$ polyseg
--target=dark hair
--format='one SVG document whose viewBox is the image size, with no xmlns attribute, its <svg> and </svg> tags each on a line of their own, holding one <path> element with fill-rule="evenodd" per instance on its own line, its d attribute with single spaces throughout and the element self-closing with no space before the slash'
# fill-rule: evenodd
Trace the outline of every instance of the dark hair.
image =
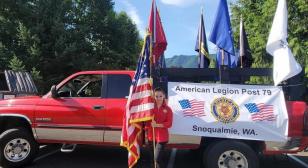
<svg viewBox="0 0 308 168">
<path fill-rule="evenodd" d="M 154 89 L 154 92 L 158 92 L 157 91 L 161 92 L 166 95 L 166 92 L 160 87 L 158 87 Z"/>
</svg>

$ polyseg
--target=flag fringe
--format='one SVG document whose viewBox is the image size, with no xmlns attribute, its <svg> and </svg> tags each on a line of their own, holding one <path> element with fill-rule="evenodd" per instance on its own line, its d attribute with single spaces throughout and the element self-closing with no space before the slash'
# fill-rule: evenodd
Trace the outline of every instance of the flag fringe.
<svg viewBox="0 0 308 168">
<path fill-rule="evenodd" d="M 134 166 L 135 164 L 136 166 L 138 159 L 139 161 L 140 155 L 136 155 L 134 151 L 131 150 L 131 149 L 134 145 L 135 144 L 137 143 L 138 138 L 140 135 L 142 131 L 140 130 L 142 130 L 142 126 L 140 126 L 140 125 L 136 123 L 132 123 L 132 125 L 138 129 L 140 131 L 138 131 L 132 144 L 129 144 L 128 141 L 121 142 L 120 145 L 121 146 L 125 147 L 128 151 L 128 153 L 129 153 L 133 156 L 134 160 L 134 162 L 130 165 L 128 165 L 129 168 L 133 168 Z"/>
</svg>

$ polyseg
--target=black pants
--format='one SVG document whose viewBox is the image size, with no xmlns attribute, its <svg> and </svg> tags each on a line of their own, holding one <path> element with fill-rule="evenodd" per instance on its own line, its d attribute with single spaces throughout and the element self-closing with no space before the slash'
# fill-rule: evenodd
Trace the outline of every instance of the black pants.
<svg viewBox="0 0 308 168">
<path fill-rule="evenodd" d="M 163 156 L 165 151 L 163 150 L 165 150 L 165 146 L 167 142 L 162 142 L 156 143 L 155 148 L 155 156 L 153 150 L 154 150 L 153 147 L 153 142 L 149 141 L 149 145 L 151 153 L 151 161 L 152 165 L 150 165 L 154 168 L 154 162 L 155 160 L 157 167 L 158 168 L 166 168 L 167 166 L 166 162 L 165 164 L 164 156 Z M 154 160 L 153 159 L 154 157 Z"/>
</svg>

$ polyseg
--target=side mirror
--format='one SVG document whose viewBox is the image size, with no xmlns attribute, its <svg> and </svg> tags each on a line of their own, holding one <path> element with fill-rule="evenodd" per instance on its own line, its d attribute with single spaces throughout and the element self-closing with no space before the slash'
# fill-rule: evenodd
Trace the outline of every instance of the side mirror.
<svg viewBox="0 0 308 168">
<path fill-rule="evenodd" d="M 74 79 L 73 82 L 73 83 L 78 84 L 82 83 L 82 81 L 78 79 Z"/>
<path fill-rule="evenodd" d="M 51 91 L 51 97 L 53 98 L 57 98 L 58 96 L 57 90 L 56 89 L 56 85 L 53 85 L 51 88 L 50 93 Z"/>
</svg>

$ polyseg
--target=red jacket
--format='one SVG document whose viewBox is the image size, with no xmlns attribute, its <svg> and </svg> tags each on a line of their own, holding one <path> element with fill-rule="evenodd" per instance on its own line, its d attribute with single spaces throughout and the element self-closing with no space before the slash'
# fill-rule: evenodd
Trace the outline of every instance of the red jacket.
<svg viewBox="0 0 308 168">
<path fill-rule="evenodd" d="M 163 124 L 164 127 L 156 127 L 155 130 L 155 141 L 158 142 L 168 142 L 169 138 L 168 127 L 169 129 L 172 125 L 173 115 L 172 111 L 170 107 L 164 103 L 159 109 L 156 105 L 154 111 L 154 120 L 155 120 L 157 124 Z M 146 128 L 148 136 L 148 140 L 151 141 L 153 140 L 153 132 L 151 124 L 151 121 L 146 123 Z"/>
</svg>

